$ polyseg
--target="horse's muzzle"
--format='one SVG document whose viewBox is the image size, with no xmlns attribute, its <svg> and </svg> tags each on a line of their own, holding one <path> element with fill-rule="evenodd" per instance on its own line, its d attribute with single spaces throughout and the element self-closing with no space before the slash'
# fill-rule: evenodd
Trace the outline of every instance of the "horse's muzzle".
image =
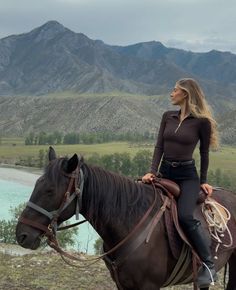
<svg viewBox="0 0 236 290">
<path fill-rule="evenodd" d="M 16 229 L 16 240 L 19 245 L 23 247 L 28 249 L 35 250 L 40 246 L 41 239 L 40 238 L 41 234 L 39 231 L 32 228 L 32 229 L 25 225 L 21 223 L 18 223 Z"/>
</svg>

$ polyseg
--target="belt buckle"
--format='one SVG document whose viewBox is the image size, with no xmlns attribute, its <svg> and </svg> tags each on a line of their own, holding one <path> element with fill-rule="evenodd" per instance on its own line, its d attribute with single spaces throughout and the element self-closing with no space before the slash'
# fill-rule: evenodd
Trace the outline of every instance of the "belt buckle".
<svg viewBox="0 0 236 290">
<path fill-rule="evenodd" d="M 174 167 L 178 167 L 179 166 L 179 162 L 171 162 L 171 166 Z"/>
</svg>

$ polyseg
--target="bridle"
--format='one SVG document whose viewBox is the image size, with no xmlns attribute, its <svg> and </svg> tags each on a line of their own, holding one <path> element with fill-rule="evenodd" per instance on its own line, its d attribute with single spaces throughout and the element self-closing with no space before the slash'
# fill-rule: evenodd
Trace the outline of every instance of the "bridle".
<svg viewBox="0 0 236 290">
<path fill-rule="evenodd" d="M 63 227 L 58 229 L 58 219 L 63 211 L 76 199 L 76 208 L 75 212 L 76 220 L 80 219 L 79 218 L 79 212 L 82 205 L 82 198 L 84 183 L 84 174 L 81 168 L 77 167 L 76 170 L 69 174 L 62 172 L 64 175 L 70 178 L 69 184 L 67 189 L 64 195 L 61 203 L 58 209 L 53 211 L 48 211 L 45 209 L 30 201 L 27 202 L 27 206 L 44 215 L 49 218 L 50 222 L 47 226 L 21 216 L 18 221 L 32 227 L 43 231 L 43 236 L 46 236 L 48 238 L 47 242 L 50 246 L 53 244 L 59 245 L 56 238 L 56 232 L 59 230 L 68 228 L 82 223 L 87 220 L 68 226 Z M 74 187 L 74 190 L 71 194 L 71 192 Z"/>
</svg>

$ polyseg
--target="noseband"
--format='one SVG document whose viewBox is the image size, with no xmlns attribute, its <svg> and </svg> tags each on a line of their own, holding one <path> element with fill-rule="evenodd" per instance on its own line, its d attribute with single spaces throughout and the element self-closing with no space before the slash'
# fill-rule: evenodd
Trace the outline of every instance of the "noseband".
<svg viewBox="0 0 236 290">
<path fill-rule="evenodd" d="M 84 174 L 81 168 L 77 167 L 75 171 L 72 172 L 72 174 L 66 174 L 64 171 L 63 173 L 65 176 L 70 177 L 70 181 L 67 190 L 64 195 L 62 202 L 58 209 L 50 212 L 34 203 L 30 201 L 27 204 L 27 206 L 44 215 L 48 217 L 50 221 L 49 225 L 47 226 L 23 217 L 19 217 L 19 222 L 26 224 L 38 229 L 42 230 L 49 241 L 55 241 L 56 232 L 58 229 L 58 219 L 63 211 L 76 199 L 76 212 L 75 210 L 76 220 L 80 219 L 79 218 L 79 212 L 82 205 L 82 196 L 84 184 Z M 74 186 L 74 192 L 72 193 L 70 192 Z"/>
</svg>

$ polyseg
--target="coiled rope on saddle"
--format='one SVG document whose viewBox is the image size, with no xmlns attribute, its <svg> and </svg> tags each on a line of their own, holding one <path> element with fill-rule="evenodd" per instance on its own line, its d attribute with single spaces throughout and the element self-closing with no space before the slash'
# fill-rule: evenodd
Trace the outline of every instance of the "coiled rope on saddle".
<svg viewBox="0 0 236 290">
<path fill-rule="evenodd" d="M 217 259 L 217 253 L 220 246 L 221 245 L 224 247 L 228 248 L 232 246 L 233 244 L 233 240 L 232 235 L 229 228 L 227 224 L 231 217 L 229 210 L 212 198 L 211 197 L 207 197 L 205 201 L 202 205 L 202 211 L 203 215 L 205 218 L 209 228 L 210 233 L 214 240 L 216 241 L 215 254 L 214 258 Z M 226 234 L 227 234 L 229 238 L 229 242 L 227 245 L 224 240 Z"/>
</svg>

